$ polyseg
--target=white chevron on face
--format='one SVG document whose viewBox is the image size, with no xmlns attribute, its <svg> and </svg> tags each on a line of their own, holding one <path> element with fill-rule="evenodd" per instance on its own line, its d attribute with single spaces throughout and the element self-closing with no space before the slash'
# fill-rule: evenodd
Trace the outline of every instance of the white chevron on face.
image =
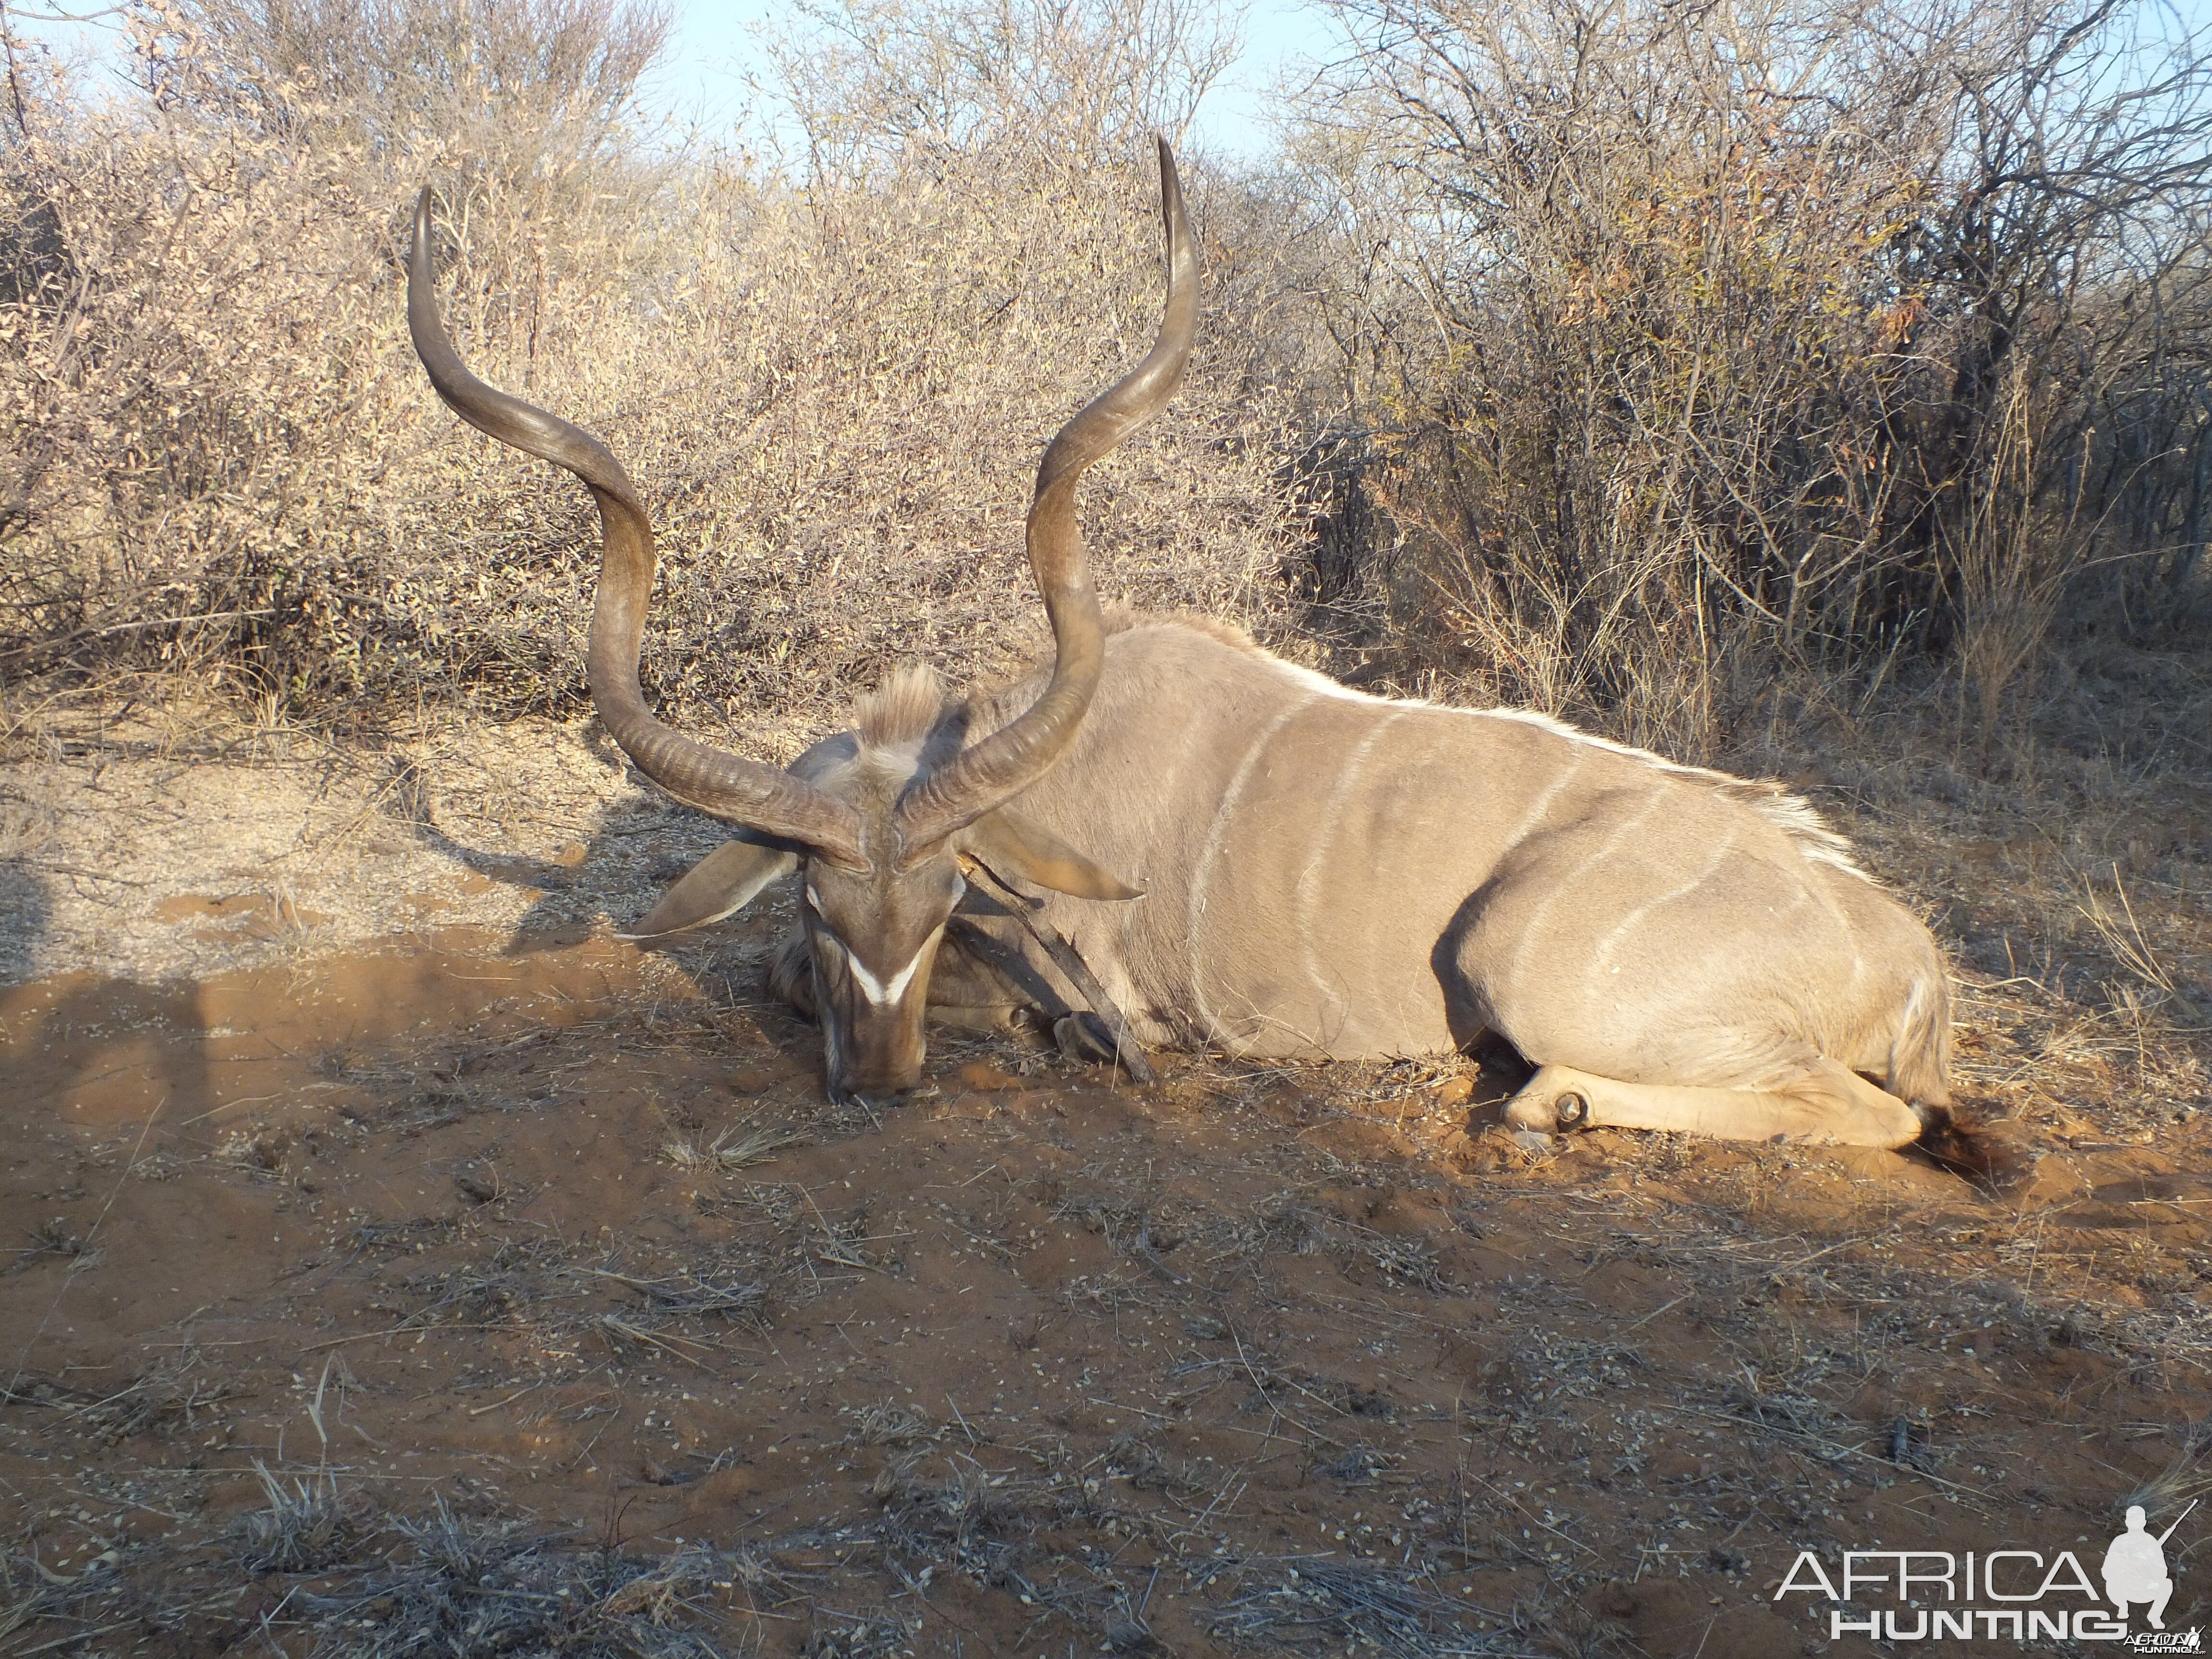
<svg viewBox="0 0 2212 1659">
<path fill-rule="evenodd" d="M 926 945 L 923 951 L 918 952 L 886 985 L 878 980 L 848 950 L 846 953 L 848 969 L 863 993 L 874 1006 L 880 1007 L 896 1005 L 910 984 L 927 948 Z"/>
<path fill-rule="evenodd" d="M 942 927 L 934 931 L 902 969 L 886 983 L 872 972 L 839 935 L 820 919 L 820 900 L 811 884 L 806 890 L 807 902 L 816 909 L 820 940 L 835 949 L 857 987 L 871 1004 L 879 1008 L 896 1006 L 911 983 L 920 966 L 942 935 Z M 956 894 L 964 890 L 964 882 L 957 884 Z"/>
</svg>

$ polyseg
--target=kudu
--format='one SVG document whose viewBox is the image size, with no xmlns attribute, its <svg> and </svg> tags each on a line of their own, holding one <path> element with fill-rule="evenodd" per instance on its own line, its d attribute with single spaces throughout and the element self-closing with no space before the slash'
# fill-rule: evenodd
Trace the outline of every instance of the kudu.
<svg viewBox="0 0 2212 1659">
<path fill-rule="evenodd" d="M 1063 1010 L 1050 974 L 998 907 L 963 895 L 975 864 L 1030 889 L 1043 923 L 1071 939 L 1143 1040 L 1259 1056 L 1370 1057 L 1462 1049 L 1492 1032 L 1537 1066 L 1507 1111 L 1523 1127 L 1609 1125 L 1898 1146 L 1948 1123 L 1948 989 L 1929 932 L 1862 873 L 1807 805 L 1772 786 L 1667 762 L 1529 713 L 1446 708 L 1366 696 L 1265 653 L 1233 629 L 1202 620 L 1103 616 L 1092 587 L 1073 510 L 1081 473 L 1166 404 L 1187 363 L 1195 327 L 1198 269 L 1170 152 L 1159 152 L 1169 279 L 1163 325 L 1143 362 L 1071 420 L 1045 450 L 1027 523 L 1027 548 L 1056 644 L 1054 658 L 1006 690 L 947 699 L 927 672 L 897 672 L 859 705 L 854 729 L 817 744 L 784 772 L 705 745 L 658 722 L 643 701 L 636 668 L 654 556 L 647 517 L 619 463 L 587 434 L 476 380 L 447 339 L 432 296 L 428 191 L 418 204 L 408 279 L 414 344 L 444 401 L 482 431 L 578 475 L 598 499 L 605 549 L 587 653 L 594 707 L 636 768 L 672 796 L 742 830 L 676 884 L 629 937 L 653 937 L 730 915 L 786 872 L 801 871 L 799 999 L 819 1013 L 833 1098 L 896 1094 L 920 1079 L 925 1005 L 972 1020 Z"/>
</svg>

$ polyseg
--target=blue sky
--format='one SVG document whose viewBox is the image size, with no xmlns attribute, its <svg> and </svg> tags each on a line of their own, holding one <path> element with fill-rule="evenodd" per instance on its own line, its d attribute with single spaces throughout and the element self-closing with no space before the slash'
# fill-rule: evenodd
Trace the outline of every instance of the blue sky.
<svg viewBox="0 0 2212 1659">
<path fill-rule="evenodd" d="M 677 27 L 671 52 L 651 91 L 655 109 L 687 125 L 696 118 L 709 135 L 726 131 L 743 116 L 747 95 L 744 74 L 760 64 L 756 33 L 762 22 L 785 9 L 775 0 L 674 0 Z M 1199 143 L 1218 152 L 1250 156 L 1266 149 L 1267 135 L 1261 119 L 1264 94 L 1285 68 L 1328 55 L 1334 35 L 1320 6 L 1293 0 L 1251 0 L 1246 10 L 1243 52 L 1238 64 L 1203 103 L 1196 123 Z M 2148 0 L 2148 12 L 2165 14 L 2173 33 L 2187 33 L 2212 22 L 2212 0 Z"/>
<path fill-rule="evenodd" d="M 646 89 L 652 111 L 717 137 L 743 119 L 749 95 L 744 75 L 760 65 L 757 33 L 761 24 L 784 8 L 777 0 L 674 0 L 676 28 L 668 58 Z M 1244 51 L 1237 64 L 1208 96 L 1199 114 L 1196 136 L 1202 144 L 1218 152 L 1250 156 L 1266 149 L 1267 135 L 1261 122 L 1264 93 L 1285 69 L 1328 53 L 1333 34 L 1320 7 L 1297 0 L 1252 0 L 1246 13 Z M 62 47 L 112 52 L 121 36 L 112 20 L 87 26 L 37 21 L 40 11 L 90 9 L 84 0 L 10 0 L 8 15 L 20 32 Z M 2149 0 L 2174 33 L 2185 33 L 2212 22 L 2212 0 Z"/>
<path fill-rule="evenodd" d="M 784 9 L 770 0 L 676 0 L 676 33 L 670 56 L 652 91 L 657 109 L 687 123 L 695 117 L 709 133 L 725 131 L 742 116 L 747 95 L 744 74 L 760 66 L 756 33 L 763 21 Z M 1286 64 L 1324 53 L 1331 35 L 1320 9 L 1287 0 L 1254 0 L 1246 15 L 1244 51 L 1239 63 L 1210 94 L 1199 112 L 1197 137 L 1206 148 L 1249 156 L 1265 147 L 1266 135 L 1259 121 L 1261 96 Z"/>
<path fill-rule="evenodd" d="M 726 132 L 744 116 L 748 94 L 744 76 L 762 65 L 757 44 L 758 26 L 784 8 L 774 0 L 675 0 L 676 26 L 671 52 L 647 89 L 652 109 L 687 126 L 696 121 L 709 137 Z M 1250 156 L 1265 147 L 1266 135 L 1258 122 L 1262 94 L 1287 64 L 1325 52 L 1330 36 L 1320 9 L 1292 0 L 1253 0 L 1246 17 L 1244 52 L 1238 64 L 1211 93 L 1199 112 L 1197 137 L 1208 149 Z M 45 9 L 83 12 L 94 7 L 67 0 L 14 0 L 8 11 L 19 31 L 62 47 L 112 52 L 121 36 L 113 26 L 40 23 L 34 19 Z"/>
</svg>

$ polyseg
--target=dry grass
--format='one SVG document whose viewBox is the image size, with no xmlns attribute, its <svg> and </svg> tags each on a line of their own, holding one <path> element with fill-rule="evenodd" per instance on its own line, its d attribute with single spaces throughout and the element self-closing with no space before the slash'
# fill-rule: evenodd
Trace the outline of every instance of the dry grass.
<svg viewBox="0 0 2212 1659">
<path fill-rule="evenodd" d="M 1369 1565 L 1305 1556 L 1241 1563 L 1234 1574 L 1236 1593 L 1211 1620 L 1211 1632 L 1233 1646 L 1273 1653 L 1375 1651 L 1398 1659 L 1437 1659 L 1510 1653 L 1519 1645 L 1468 1630 L 1458 1622 L 1459 1607 L 1413 1576 Z"/>
<path fill-rule="evenodd" d="M 2197 221 L 2169 217 L 2165 191 L 2212 202 L 2212 58 L 2148 7 L 2025 0 L 1972 9 L 1893 3 L 1618 7 L 1597 29 L 1572 0 L 1530 0 L 1494 9 L 1407 0 L 1336 0 L 1347 46 L 1299 99 L 1291 190 L 1307 238 L 1297 251 L 1341 349 L 1335 379 L 1356 417 L 1309 451 L 1305 488 L 1328 517 L 1307 585 L 1316 617 L 1399 685 L 1470 684 L 1485 696 L 1583 717 L 1692 759 L 1716 753 L 1778 671 L 1880 676 L 1899 659 L 1947 666 L 1960 720 L 1987 746 L 2014 723 L 2051 638 L 2089 623 L 2135 641 L 2183 638 L 2203 623 L 2208 289 Z"/>
<path fill-rule="evenodd" d="M 803 1133 L 781 1125 L 753 1123 L 725 1127 L 711 1141 L 702 1142 L 694 1133 L 678 1133 L 663 1143 L 660 1153 L 672 1165 L 688 1173 L 733 1173 L 770 1159 L 784 1149 L 804 1141 Z"/>
<path fill-rule="evenodd" d="M 740 1562 L 701 1548 L 647 1559 L 580 1547 L 575 1540 L 533 1533 L 514 1521 L 455 1512 L 441 1500 L 425 1514 L 394 1515 L 355 1499 L 345 1527 L 333 1529 L 324 1518 L 343 1506 L 333 1486 L 305 1506 L 272 1485 L 270 1508 L 247 1518 L 247 1534 L 289 1558 L 317 1549 L 312 1569 L 250 1559 L 260 1570 L 315 1573 L 315 1589 L 297 1594 L 271 1625 L 309 1638 L 313 1653 L 398 1659 L 426 1652 L 501 1653 L 519 1650 L 686 1659 L 726 1651 L 700 1632 L 749 1559 Z"/>
<path fill-rule="evenodd" d="M 405 341 L 396 259 L 416 185 L 436 185 L 442 304 L 476 368 L 601 434 L 638 478 L 664 534 L 664 561 L 644 673 L 672 707 L 782 760 L 891 659 L 921 654 L 968 673 L 1004 668 L 1030 646 L 1036 612 L 1018 529 L 1037 446 L 1149 336 L 1160 291 L 1154 191 L 1137 143 L 1110 167 L 976 151 L 950 177 L 937 158 L 801 184 L 733 156 L 611 154 L 604 125 L 578 132 L 521 93 L 492 99 L 513 125 L 494 163 L 462 131 L 393 128 L 361 88 L 328 80 L 271 80 L 240 103 L 237 32 L 212 26 L 251 9 L 205 4 L 191 15 L 148 11 L 136 37 L 140 71 L 165 89 L 160 110 L 100 101 L 47 66 L 27 71 L 26 125 L 1 148 L 0 240 L 21 263 L 0 356 L 15 433 L 0 496 L 12 500 L 0 659 L 11 674 L 219 668 L 270 713 L 387 722 L 428 699 L 506 714 L 575 708 L 596 550 L 588 500 L 571 479 L 471 435 L 434 401 Z M 1289 409 L 1242 372 L 1250 305 L 1233 286 L 1216 295 L 1197 368 L 1170 418 L 1108 470 L 1088 499 L 1105 590 L 1139 602 L 1252 617 L 1285 521 L 1268 477 Z"/>
<path fill-rule="evenodd" d="M 201 1352 L 188 1346 L 177 1357 L 131 1378 L 121 1387 L 67 1409 L 60 1419 L 64 1426 L 107 1445 L 144 1434 L 164 1439 L 200 1431 L 228 1395 L 227 1385 L 209 1371 Z"/>
<path fill-rule="evenodd" d="M 255 1466 L 267 1497 L 266 1507 L 246 1516 L 237 1529 L 234 1542 L 239 1564 L 251 1572 L 313 1573 L 353 1560 L 375 1529 L 365 1493 L 342 1492 L 336 1480 L 325 1471 L 311 1477 L 281 1480 L 257 1460 Z"/>
</svg>

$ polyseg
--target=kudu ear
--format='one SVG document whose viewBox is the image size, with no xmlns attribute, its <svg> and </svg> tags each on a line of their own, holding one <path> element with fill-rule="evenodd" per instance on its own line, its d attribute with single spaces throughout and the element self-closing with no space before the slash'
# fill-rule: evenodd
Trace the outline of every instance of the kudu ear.
<svg viewBox="0 0 2212 1659">
<path fill-rule="evenodd" d="M 797 867 L 800 855 L 791 850 L 735 839 L 715 849 L 669 889 L 646 917 L 615 936 L 629 941 L 647 941 L 727 917 L 751 901 L 769 882 Z"/>
<path fill-rule="evenodd" d="M 952 837 L 953 851 L 969 854 L 999 873 L 1018 875 L 1036 885 L 1084 899 L 1124 901 L 1144 896 L 1143 890 L 1129 885 L 1096 864 L 1040 825 L 1003 806 L 978 819 Z"/>
</svg>

